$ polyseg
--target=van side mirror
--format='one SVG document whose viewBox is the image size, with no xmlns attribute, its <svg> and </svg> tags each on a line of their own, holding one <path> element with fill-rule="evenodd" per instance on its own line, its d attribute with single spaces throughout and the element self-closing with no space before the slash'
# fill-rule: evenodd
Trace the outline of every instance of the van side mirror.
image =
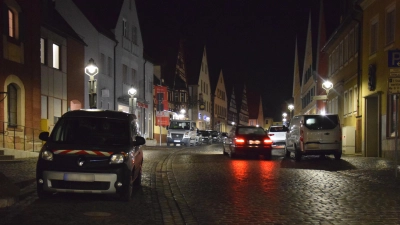
<svg viewBox="0 0 400 225">
<path fill-rule="evenodd" d="M 136 136 L 135 139 L 134 146 L 144 145 L 146 142 L 145 138 L 144 138 L 140 136 Z"/>
<path fill-rule="evenodd" d="M 49 132 L 41 132 L 39 135 L 39 139 L 43 141 L 47 141 L 49 137 Z"/>
</svg>

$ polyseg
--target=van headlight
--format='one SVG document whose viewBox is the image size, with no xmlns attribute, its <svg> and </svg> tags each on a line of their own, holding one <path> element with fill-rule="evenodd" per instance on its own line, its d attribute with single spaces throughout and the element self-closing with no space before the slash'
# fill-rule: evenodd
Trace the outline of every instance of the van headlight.
<svg viewBox="0 0 400 225">
<path fill-rule="evenodd" d="M 53 153 L 50 151 L 46 150 L 41 153 L 41 158 L 47 161 L 53 161 Z"/>
<path fill-rule="evenodd" d="M 110 164 L 119 164 L 123 163 L 125 158 L 125 154 L 118 153 L 120 154 L 113 154 L 110 159 Z"/>
</svg>

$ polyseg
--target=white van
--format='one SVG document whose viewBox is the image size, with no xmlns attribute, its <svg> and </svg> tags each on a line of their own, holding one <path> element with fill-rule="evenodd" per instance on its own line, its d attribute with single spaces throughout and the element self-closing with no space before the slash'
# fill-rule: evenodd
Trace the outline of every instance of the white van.
<svg viewBox="0 0 400 225">
<path fill-rule="evenodd" d="M 288 158 L 291 152 L 295 154 L 296 161 L 300 161 L 303 155 L 328 155 L 333 154 L 336 160 L 340 160 L 342 153 L 342 132 L 339 118 L 337 114 L 329 114 L 325 115 L 299 115 L 295 116 L 291 119 L 286 138 L 285 154 Z"/>
<path fill-rule="evenodd" d="M 175 147 L 178 144 L 187 146 L 194 145 L 198 145 L 197 130 L 196 123 L 195 121 L 187 120 L 172 120 L 171 119 L 170 124 L 167 128 L 168 131 L 167 136 L 167 146 L 170 146 L 172 143 Z"/>
</svg>

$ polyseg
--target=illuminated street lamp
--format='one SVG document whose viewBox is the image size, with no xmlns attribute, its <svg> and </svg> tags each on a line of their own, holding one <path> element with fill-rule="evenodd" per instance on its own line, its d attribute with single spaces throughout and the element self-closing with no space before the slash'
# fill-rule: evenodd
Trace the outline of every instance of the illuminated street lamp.
<svg viewBox="0 0 400 225">
<path fill-rule="evenodd" d="M 326 90 L 327 96 L 329 92 L 333 87 L 333 86 L 332 82 L 328 81 L 326 81 L 322 84 L 322 88 Z"/>
<path fill-rule="evenodd" d="M 290 110 L 290 119 L 293 117 L 292 112 L 294 109 L 294 105 L 293 104 L 289 104 L 288 107 L 289 112 Z"/>
<path fill-rule="evenodd" d="M 283 113 L 282 115 L 284 119 L 285 118 L 287 117 L 287 113 Z"/>
<path fill-rule="evenodd" d="M 93 109 L 97 107 L 97 98 L 96 81 L 94 78 L 94 76 L 98 74 L 99 70 L 99 69 L 92 58 L 89 61 L 88 65 L 85 68 L 85 75 L 86 73 L 89 77 L 89 106 L 92 110 Z"/>
<path fill-rule="evenodd" d="M 129 104 L 130 113 L 134 114 L 136 110 L 136 103 L 137 99 L 138 98 L 134 97 L 137 93 L 137 90 L 133 87 L 128 90 L 128 94 L 130 95 Z"/>
</svg>

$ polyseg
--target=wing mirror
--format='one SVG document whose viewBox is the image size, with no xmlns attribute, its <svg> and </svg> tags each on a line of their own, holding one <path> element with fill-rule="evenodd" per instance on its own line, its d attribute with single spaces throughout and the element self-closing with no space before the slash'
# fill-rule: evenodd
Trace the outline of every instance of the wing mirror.
<svg viewBox="0 0 400 225">
<path fill-rule="evenodd" d="M 47 141 L 49 137 L 49 132 L 41 132 L 39 135 L 39 139 L 43 141 Z"/>
<path fill-rule="evenodd" d="M 134 145 L 136 146 L 143 145 L 147 142 L 146 141 L 145 138 L 144 138 L 140 136 L 136 136 L 135 139 Z"/>
</svg>

